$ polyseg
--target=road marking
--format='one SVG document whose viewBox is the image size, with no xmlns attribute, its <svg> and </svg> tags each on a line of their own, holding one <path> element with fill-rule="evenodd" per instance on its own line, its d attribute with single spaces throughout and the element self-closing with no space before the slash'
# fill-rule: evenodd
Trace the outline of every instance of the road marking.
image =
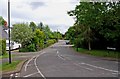
<svg viewBox="0 0 120 79">
<path fill-rule="evenodd" d="M 18 73 L 17 74 L 16 72 L 15 77 L 18 77 Z"/>
<path fill-rule="evenodd" d="M 22 77 L 29 77 L 38 73 L 39 72 L 37 72 L 33 73 Z"/>
<path fill-rule="evenodd" d="M 113 72 L 114 72 L 118 73 L 119 72 L 115 70 L 111 70 L 106 68 L 95 66 L 90 64 L 84 63 L 78 63 L 81 64 L 86 65 L 96 68 L 108 71 Z"/>
<path fill-rule="evenodd" d="M 67 59 L 64 59 L 62 56 L 61 58 L 62 54 L 60 57 L 59 52 L 58 50 L 57 53 L 57 54 L 60 59 L 65 60 Z"/>
<path fill-rule="evenodd" d="M 63 60 L 67 60 L 65 59 L 59 55 L 58 56 L 59 58 Z"/>
<path fill-rule="evenodd" d="M 34 63 L 37 70 L 40 75 L 45 79 L 47 79 L 45 77 L 38 67 L 36 61 L 38 57 L 47 52 L 44 52 L 40 54 L 35 58 Z"/>
<path fill-rule="evenodd" d="M 36 57 L 34 56 L 26 63 L 25 68 L 25 72 L 27 69 L 28 65 L 33 59 L 34 58 Z"/>
<path fill-rule="evenodd" d="M 57 51 L 57 55 L 59 52 L 60 51 Z"/>
<path fill-rule="evenodd" d="M 13 75 L 12 73 L 10 76 L 10 79 L 12 79 Z"/>
<path fill-rule="evenodd" d="M 74 63 L 73 64 L 83 68 L 88 70 L 93 71 L 93 69 L 81 66 L 80 64 Z"/>
<path fill-rule="evenodd" d="M 19 77 L 17 76 L 16 76 L 14 77 Z"/>
</svg>

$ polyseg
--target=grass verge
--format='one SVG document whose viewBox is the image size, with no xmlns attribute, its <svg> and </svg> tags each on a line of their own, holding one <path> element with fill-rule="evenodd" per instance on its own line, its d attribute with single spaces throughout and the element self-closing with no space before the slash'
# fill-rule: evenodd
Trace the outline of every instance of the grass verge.
<svg viewBox="0 0 120 79">
<path fill-rule="evenodd" d="M 109 51 L 108 53 L 108 50 L 90 50 L 90 51 L 86 49 L 80 48 L 78 48 L 78 52 L 91 55 L 95 56 L 106 57 L 116 58 L 120 58 L 120 52 L 114 51 Z M 77 48 L 73 48 L 76 50 L 77 52 Z"/>
<path fill-rule="evenodd" d="M 17 65 L 22 61 L 13 61 L 10 65 L 7 61 L 7 63 L 0 64 L 0 71 L 5 72 L 11 71 L 16 69 Z"/>
<path fill-rule="evenodd" d="M 9 54 L 7 53 L 5 54 L 0 56 L 0 59 L 4 58 L 8 58 L 9 56 Z M 13 57 L 15 56 L 11 54 L 12 58 Z"/>
</svg>

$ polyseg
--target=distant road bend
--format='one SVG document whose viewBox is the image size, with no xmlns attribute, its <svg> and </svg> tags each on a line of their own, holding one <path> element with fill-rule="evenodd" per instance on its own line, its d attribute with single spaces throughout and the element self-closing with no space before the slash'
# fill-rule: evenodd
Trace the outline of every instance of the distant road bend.
<svg viewBox="0 0 120 79">
<path fill-rule="evenodd" d="M 26 77 L 24 78 L 31 77 L 43 77 L 41 78 L 46 79 L 48 77 L 118 77 L 118 62 L 116 61 L 112 61 L 104 60 L 100 58 L 93 56 L 86 55 L 77 53 L 71 48 L 71 45 L 67 45 L 65 44 L 65 40 L 59 40 L 59 42 L 43 50 L 39 53 L 31 58 L 31 59 L 27 61 L 22 69 L 23 70 L 19 73 L 13 74 L 17 76 L 14 77 Z M 12 74 L 11 77 L 13 76 Z"/>
</svg>

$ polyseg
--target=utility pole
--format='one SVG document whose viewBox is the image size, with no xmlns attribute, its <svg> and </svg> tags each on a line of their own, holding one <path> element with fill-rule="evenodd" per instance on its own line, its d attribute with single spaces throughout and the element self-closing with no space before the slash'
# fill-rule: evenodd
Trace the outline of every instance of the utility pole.
<svg viewBox="0 0 120 79">
<path fill-rule="evenodd" d="M 10 43 L 11 45 L 10 40 L 10 0 L 8 0 L 8 27 L 9 39 L 9 64 L 11 64 L 11 48 L 10 45 L 11 47 Z"/>
</svg>

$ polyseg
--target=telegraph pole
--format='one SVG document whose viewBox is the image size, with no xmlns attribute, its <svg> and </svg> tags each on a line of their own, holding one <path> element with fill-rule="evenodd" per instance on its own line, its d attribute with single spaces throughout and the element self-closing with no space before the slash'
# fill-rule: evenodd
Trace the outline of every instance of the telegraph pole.
<svg viewBox="0 0 120 79">
<path fill-rule="evenodd" d="M 8 0 L 8 27 L 9 39 L 8 37 L 9 41 L 9 64 L 11 64 L 11 48 L 10 45 L 11 47 L 10 43 L 11 45 L 10 40 L 10 0 Z"/>
</svg>

